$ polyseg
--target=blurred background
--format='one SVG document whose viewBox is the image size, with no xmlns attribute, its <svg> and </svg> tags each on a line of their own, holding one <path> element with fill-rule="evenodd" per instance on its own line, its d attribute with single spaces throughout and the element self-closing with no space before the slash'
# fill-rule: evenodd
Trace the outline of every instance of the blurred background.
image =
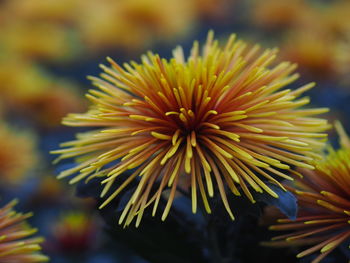
<svg viewBox="0 0 350 263">
<path fill-rule="evenodd" d="M 141 54 L 150 49 L 168 59 L 174 47 L 179 44 L 188 52 L 194 40 L 204 41 L 209 29 L 213 29 L 218 39 L 224 41 L 230 33 L 237 33 L 238 37 L 252 43 L 259 43 L 264 47 L 279 47 L 279 60 L 287 60 L 298 63 L 301 77 L 292 87 L 311 81 L 316 81 L 317 85 L 309 94 L 313 106 L 332 108 L 327 117 L 330 121 L 337 119 L 342 121 L 346 129 L 350 131 L 350 11 L 350 0 L 325 1 L 307 0 L 264 0 L 96 0 L 0 0 L 0 206 L 16 197 L 20 200 L 17 210 L 35 212 L 30 221 L 46 239 L 43 249 L 53 263 L 66 262 L 83 263 L 136 262 L 150 262 L 140 257 L 121 240 L 117 242 L 104 232 L 104 223 L 98 214 L 93 200 L 75 197 L 75 187 L 54 178 L 58 171 L 67 167 L 52 165 L 53 157 L 48 152 L 58 148 L 59 143 L 72 139 L 76 130 L 61 126 L 60 121 L 69 112 L 84 112 L 87 106 L 84 94 L 92 86 L 86 78 L 87 74 L 97 76 L 100 72 L 98 65 L 106 62 L 106 56 L 110 56 L 120 64 L 125 61 L 133 60 L 138 61 Z M 253 262 L 243 255 L 236 262 Z M 264 254 L 271 254 L 276 253 L 266 247 Z M 258 246 L 259 240 L 251 240 L 253 246 Z"/>
</svg>

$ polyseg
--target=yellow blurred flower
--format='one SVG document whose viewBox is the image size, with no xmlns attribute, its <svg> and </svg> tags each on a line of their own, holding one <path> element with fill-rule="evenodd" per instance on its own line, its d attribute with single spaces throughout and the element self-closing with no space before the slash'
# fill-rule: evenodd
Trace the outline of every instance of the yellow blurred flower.
<svg viewBox="0 0 350 263">
<path fill-rule="evenodd" d="M 43 2 L 39 0 L 29 0 L 24 2 L 20 0 L 11 0 L 0 4 L 0 29 L 4 33 L 0 35 L 1 49 L 9 50 L 17 54 L 36 59 L 45 59 L 59 61 L 65 58 L 70 58 L 87 49 L 91 55 L 92 51 L 104 52 L 106 48 L 121 48 L 128 50 L 143 49 L 156 41 L 162 42 L 183 37 L 194 27 L 200 18 L 200 6 L 196 0 L 172 0 L 168 1 L 154 0 L 73 0 L 69 1 L 65 0 L 60 1 L 50 0 Z"/>
<path fill-rule="evenodd" d="M 28 132 L 18 131 L 10 127 L 2 121 L 0 123 L 0 182 L 3 184 L 15 184 L 19 183 L 30 174 L 38 163 L 39 158 L 36 149 L 36 138 L 32 134 Z"/>
<path fill-rule="evenodd" d="M 38 21 L 47 22 L 68 23 L 72 23 L 76 14 L 79 2 L 83 2 L 80 0 L 47 0 L 43 1 L 39 0 L 28 0 L 24 1 L 18 0 L 12 0 L 10 1 L 4 1 L 2 4 L 3 16 L 12 16 L 12 17 L 22 21 Z"/>
<path fill-rule="evenodd" d="M 306 31 L 300 32 L 291 32 L 289 36 L 286 38 L 285 42 L 281 47 L 281 55 L 284 59 L 292 61 L 298 63 L 298 64 L 302 70 L 308 73 L 321 78 L 330 77 L 334 75 L 337 70 L 335 60 L 337 51 L 332 43 L 333 40 L 328 36 L 324 34 L 315 34 L 315 32 L 310 32 Z"/>
<path fill-rule="evenodd" d="M 288 1 L 272 0 L 260 1 L 254 0 L 251 1 L 252 5 L 252 10 L 253 22 L 258 25 L 264 27 L 271 29 L 278 28 L 286 28 L 291 27 L 296 24 L 299 19 L 306 13 L 310 10 L 305 0 L 292 0 Z"/>
<path fill-rule="evenodd" d="M 59 61 L 73 57 L 75 50 L 73 49 L 72 34 L 67 28 L 61 27 L 51 23 L 36 22 L 32 23 L 24 21 L 9 21 L 6 25 L 0 26 L 1 31 L 0 38 L 1 47 L 0 48 L 0 52 L 7 52 L 22 56 L 28 59 L 45 60 L 45 59 Z"/>
<path fill-rule="evenodd" d="M 251 8 L 254 23 L 258 26 L 267 29 L 279 29 L 281 33 L 274 36 L 282 50 L 282 57 L 291 61 L 296 62 L 306 71 L 314 77 L 329 78 L 340 77 L 344 79 L 345 73 L 350 66 L 350 56 L 348 51 L 350 30 L 350 21 L 348 15 L 350 11 L 350 5 L 349 1 L 325 1 L 321 2 L 301 0 L 284 1 L 274 0 L 267 0 L 265 1 L 251 1 Z"/>
<path fill-rule="evenodd" d="M 69 252 L 73 252 L 77 253 L 86 251 L 97 245 L 97 222 L 95 217 L 86 213 L 78 211 L 70 212 L 65 212 L 60 218 L 58 222 L 53 225 L 53 232 L 56 244 L 61 251 L 66 253 Z"/>
<path fill-rule="evenodd" d="M 25 116 L 45 127 L 56 126 L 60 123 L 61 118 L 71 111 L 79 111 L 84 109 L 83 103 L 79 97 L 77 86 L 73 83 L 53 77 L 36 64 L 29 60 L 21 59 L 17 57 L 3 57 L 0 63 L 0 103 L 4 105 L 6 110 L 10 112 L 20 112 Z"/>
<path fill-rule="evenodd" d="M 207 20 L 208 19 L 216 22 L 214 23 L 229 22 L 232 20 L 232 14 L 235 8 L 238 1 L 234 0 L 193 0 L 194 2 L 196 11 L 199 13 L 199 16 Z"/>
<path fill-rule="evenodd" d="M 86 43 L 88 48 L 95 50 L 106 48 L 122 48 L 131 50 L 148 47 L 151 42 L 160 41 L 173 40 L 186 34 L 191 28 L 196 16 L 193 1 L 181 0 L 161 1 L 163 0 L 124 0 L 116 1 L 104 0 L 102 1 L 85 1 L 81 6 L 77 22 L 78 29 L 82 36 L 84 43 Z"/>
</svg>

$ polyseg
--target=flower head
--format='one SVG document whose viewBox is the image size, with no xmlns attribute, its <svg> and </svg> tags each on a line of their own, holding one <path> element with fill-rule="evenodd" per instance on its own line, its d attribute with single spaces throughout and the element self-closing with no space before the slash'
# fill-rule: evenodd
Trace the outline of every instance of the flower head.
<svg viewBox="0 0 350 263">
<path fill-rule="evenodd" d="M 41 248 L 39 244 L 44 240 L 40 237 L 31 237 L 37 230 L 30 227 L 26 224 L 25 220 L 33 214 L 31 213 L 24 214 L 20 213 L 16 213 L 13 209 L 17 202 L 18 201 L 12 201 L 0 209 L 0 262 L 7 263 L 19 262 L 24 263 L 35 263 L 48 261 L 48 258 L 39 252 Z"/>
<path fill-rule="evenodd" d="M 101 66 L 104 71 L 100 78 L 90 77 L 99 90 L 91 90 L 87 96 L 92 102 L 90 110 L 83 114 L 72 114 L 63 120 L 64 125 L 83 127 L 95 127 L 99 129 L 77 135 L 76 140 L 61 145 L 67 148 L 53 152 L 60 155 L 59 159 L 84 156 L 76 167 L 61 173 L 59 177 L 65 177 L 80 172 L 71 182 L 98 176 L 104 177 L 102 197 L 110 194 L 101 207 L 106 205 L 134 180 L 139 180 L 138 185 L 120 218 L 120 223 L 125 220 L 127 226 L 136 215 L 138 225 L 147 206 L 154 202 L 153 216 L 156 212 L 158 204 L 164 190 L 170 188 L 167 204 L 162 216 L 163 221 L 168 214 L 178 187 L 191 193 L 193 213 L 197 211 L 197 191 L 200 195 L 208 214 L 210 210 L 207 196 L 213 197 L 216 185 L 228 214 L 233 218 L 225 191 L 227 185 L 236 196 L 243 194 L 254 202 L 251 191 L 266 192 L 273 196 L 278 197 L 263 181 L 268 180 L 282 187 L 276 178 L 292 178 L 280 170 L 290 171 L 292 166 L 314 168 L 307 163 L 319 155 L 311 151 L 322 147 L 325 134 L 321 132 L 328 128 L 327 121 L 310 116 L 324 112 L 328 109 L 299 109 L 309 102 L 309 98 L 297 98 L 315 84 L 308 84 L 293 91 L 282 88 L 298 78 L 298 74 L 291 74 L 296 66 L 287 62 L 272 65 L 277 50 L 266 50 L 260 54 L 258 45 L 248 49 L 245 43 L 231 36 L 222 49 L 210 33 L 201 53 L 198 43 L 194 43 L 190 56 L 186 60 L 182 47 L 175 48 L 173 58 L 166 60 L 150 52 L 142 57 L 142 63 L 131 62 L 122 67 L 108 57 L 111 67 Z M 131 176 L 117 189 L 110 189 L 120 175 L 131 170 Z"/>
<path fill-rule="evenodd" d="M 295 193 L 298 199 L 299 209 L 298 217 L 295 221 L 284 219 L 277 220 L 280 224 L 269 227 L 273 230 L 291 230 L 294 232 L 273 238 L 274 241 L 266 244 L 273 246 L 289 246 L 314 245 L 298 254 L 297 257 L 302 257 L 319 251 L 320 253 L 311 263 L 318 263 L 338 246 L 350 238 L 350 141 L 339 124 L 337 124 L 338 130 L 340 131 L 342 148 L 336 151 L 330 148 L 328 156 L 323 160 L 316 163 L 314 171 L 306 170 L 302 171 L 303 177 L 297 180 L 295 188 L 288 188 Z"/>
</svg>

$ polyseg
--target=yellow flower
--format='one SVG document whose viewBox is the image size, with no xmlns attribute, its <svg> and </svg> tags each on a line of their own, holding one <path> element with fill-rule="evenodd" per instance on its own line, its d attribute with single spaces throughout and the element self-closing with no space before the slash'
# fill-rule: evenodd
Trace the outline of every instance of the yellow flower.
<svg viewBox="0 0 350 263">
<path fill-rule="evenodd" d="M 17 203 L 16 199 L 0 209 L 0 262 L 5 263 L 21 262 L 22 263 L 35 263 L 48 261 L 48 257 L 44 256 L 39 252 L 41 248 L 39 244 L 43 242 L 43 238 L 39 237 L 30 237 L 38 231 L 32 228 L 26 224 L 25 220 L 33 215 L 30 213 L 24 214 L 15 212 L 13 208 Z"/>
<path fill-rule="evenodd" d="M 293 179 L 288 175 L 292 166 L 314 168 L 306 163 L 319 156 L 313 150 L 322 148 L 326 134 L 320 133 L 328 128 L 327 121 L 309 116 L 326 112 L 325 108 L 299 109 L 310 102 L 308 98 L 297 98 L 313 86 L 313 82 L 293 91 L 282 88 L 298 78 L 298 74 L 291 74 L 296 66 L 287 62 L 273 65 L 276 49 L 259 52 L 259 46 L 249 48 L 232 34 L 222 49 L 210 33 L 201 53 L 196 41 L 187 60 L 181 47 L 175 48 L 173 58 L 166 60 L 150 52 L 142 57 L 142 64 L 132 62 L 121 67 L 108 57 L 111 67 L 101 66 L 104 71 L 100 78 L 90 77 L 99 90 L 91 90 L 87 96 L 92 103 L 90 110 L 83 114 L 71 114 L 62 122 L 66 125 L 80 127 L 95 127 L 99 129 L 77 135 L 78 139 L 61 145 L 67 148 L 52 152 L 60 155 L 59 159 L 80 157 L 79 165 L 60 174 L 60 178 L 79 173 L 70 183 L 76 182 L 85 178 L 104 177 L 101 197 L 109 196 L 101 207 L 106 205 L 134 180 L 139 180 L 138 186 L 118 221 L 127 225 L 137 216 L 136 225 L 139 224 L 146 207 L 153 203 L 153 215 L 155 215 L 159 201 L 165 189 L 170 188 L 167 204 L 162 216 L 163 221 L 167 216 L 178 188 L 191 192 L 193 213 L 197 212 L 197 196 L 199 192 L 207 213 L 211 212 L 207 196 L 213 197 L 217 187 L 227 212 L 233 220 L 233 214 L 229 206 L 225 190 L 227 185 L 236 196 L 242 193 L 255 203 L 251 191 L 266 192 L 273 196 L 278 197 L 263 181 L 267 180 L 283 187 L 275 178 Z M 119 175 L 129 170 L 133 171 L 126 181 L 117 189 L 112 188 Z M 117 164 L 106 166 L 118 160 Z"/>
<path fill-rule="evenodd" d="M 266 245 L 275 246 L 297 246 L 313 245 L 296 256 L 300 258 L 319 251 L 320 253 L 311 263 L 318 263 L 338 246 L 350 238 L 350 141 L 339 123 L 336 126 L 340 135 L 342 148 L 335 152 L 330 146 L 328 155 L 324 160 L 316 162 L 314 171 L 306 170 L 302 171 L 303 177 L 297 180 L 295 188 L 289 188 L 298 197 L 299 211 L 296 221 L 285 219 L 278 220 L 279 224 L 270 227 L 271 230 L 295 230 L 291 233 L 275 237 L 272 242 L 265 243 Z"/>
</svg>

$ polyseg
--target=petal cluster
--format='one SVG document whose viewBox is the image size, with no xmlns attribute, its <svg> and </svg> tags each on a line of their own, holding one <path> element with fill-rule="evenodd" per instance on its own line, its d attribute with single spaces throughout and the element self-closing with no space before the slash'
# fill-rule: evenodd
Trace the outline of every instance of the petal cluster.
<svg viewBox="0 0 350 263">
<path fill-rule="evenodd" d="M 31 216 L 31 213 L 24 214 L 15 212 L 12 208 L 16 205 L 17 201 L 12 201 L 0 209 L 0 262 L 7 263 L 36 263 L 48 261 L 48 258 L 40 253 L 41 248 L 39 244 L 43 242 L 43 238 L 39 237 L 31 237 L 37 230 L 32 228 L 26 224 L 25 220 Z"/>
<path fill-rule="evenodd" d="M 338 246 L 350 238 L 350 141 L 339 124 L 337 124 L 341 137 L 342 148 L 336 151 L 329 147 L 329 153 L 325 160 L 317 162 L 315 171 L 305 170 L 302 172 L 303 178 L 296 180 L 296 188 L 288 188 L 295 193 L 297 197 L 300 211 L 297 219 L 293 221 L 286 219 L 282 219 L 278 220 L 279 224 L 269 227 L 273 230 L 288 230 L 293 232 L 291 233 L 275 237 L 269 245 L 276 246 L 300 246 L 310 245 L 310 247 L 297 255 L 297 257 L 302 257 L 315 253 L 320 253 L 311 263 L 318 263 Z"/>
<path fill-rule="evenodd" d="M 234 218 L 228 201 L 226 188 L 235 195 L 244 195 L 255 203 L 252 192 L 265 192 L 277 198 L 277 194 L 264 183 L 269 181 L 283 188 L 278 178 L 293 179 L 289 176 L 295 166 L 312 169 L 311 160 L 321 157 L 317 153 L 323 146 L 328 126 L 327 121 L 313 116 L 326 112 L 324 108 L 303 108 L 310 100 L 306 97 L 300 97 L 303 93 L 313 87 L 314 83 L 307 84 L 295 90 L 283 88 L 299 78 L 294 72 L 296 66 L 288 62 L 274 63 L 277 50 L 271 48 L 261 52 L 259 46 L 250 47 L 232 34 L 223 47 L 218 44 L 211 31 L 203 48 L 195 41 L 187 59 L 181 46 L 176 48 L 171 59 L 164 59 L 150 52 L 142 56 L 141 63 L 132 62 L 119 65 L 108 57 L 110 66 L 101 66 L 104 72 L 98 77 L 89 78 L 98 89 L 93 89 L 86 95 L 92 104 L 88 112 L 81 114 L 70 114 L 62 121 L 65 125 L 77 127 L 95 127 L 92 131 L 78 134 L 76 140 L 61 144 L 63 149 L 53 152 L 60 155 L 59 159 L 79 157 L 77 166 L 61 173 L 59 177 L 66 177 L 78 173 L 70 182 L 74 183 L 85 178 L 104 177 L 101 197 L 107 197 L 101 207 L 105 206 L 135 179 L 138 183 L 118 222 L 129 225 L 135 217 L 138 226 L 146 207 L 152 204 L 154 216 L 161 198 L 168 199 L 161 219 L 166 218 L 178 190 L 187 191 L 191 196 L 193 213 L 197 210 L 199 196 L 207 212 L 211 213 L 209 197 L 219 194 L 230 217 Z M 131 173 L 118 189 L 113 187 L 115 181 L 126 172 Z"/>
</svg>

